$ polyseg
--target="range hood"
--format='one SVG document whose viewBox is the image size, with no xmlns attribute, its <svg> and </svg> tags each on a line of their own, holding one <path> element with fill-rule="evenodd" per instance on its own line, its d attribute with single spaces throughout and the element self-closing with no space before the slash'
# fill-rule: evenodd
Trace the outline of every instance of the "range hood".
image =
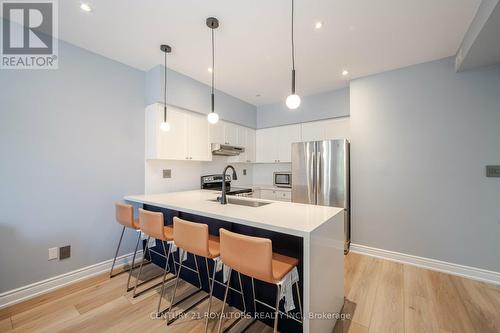
<svg viewBox="0 0 500 333">
<path fill-rule="evenodd" d="M 234 146 L 223 144 L 212 143 L 211 146 L 211 150 L 213 155 L 228 156 L 236 156 L 245 151 L 246 150 L 242 147 Z"/>
</svg>

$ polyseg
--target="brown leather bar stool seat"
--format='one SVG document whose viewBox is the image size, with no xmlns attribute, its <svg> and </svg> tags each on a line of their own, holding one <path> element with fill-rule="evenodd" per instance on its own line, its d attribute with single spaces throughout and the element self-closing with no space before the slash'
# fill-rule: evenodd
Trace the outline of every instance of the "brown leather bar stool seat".
<svg viewBox="0 0 500 333">
<path fill-rule="evenodd" d="M 113 275 L 113 271 L 119 251 L 124 234 L 126 228 L 132 229 L 137 232 L 140 229 L 139 220 L 134 218 L 133 206 L 126 204 L 117 202 L 115 205 L 115 219 L 122 227 L 121 235 L 118 244 L 113 261 L 110 272 L 110 279 L 118 274 Z M 137 251 L 137 245 L 134 253 L 132 262 L 134 263 Z M 129 272 L 129 278 L 127 282 L 127 291 L 129 290 L 130 274 Z M 138 243 L 140 240 L 141 233 L 138 232 Z M 131 272 L 133 264 L 129 269 L 123 271 L 123 272 L 127 271 Z"/>
<path fill-rule="evenodd" d="M 139 215 L 140 229 L 147 237 L 146 246 L 144 252 L 143 259 L 141 262 L 134 289 L 133 296 L 134 298 L 138 295 L 136 292 L 146 255 L 149 253 L 154 253 L 164 258 L 165 262 L 160 298 L 158 304 L 157 313 L 160 313 L 160 309 L 162 297 L 166 281 L 173 280 L 174 276 L 166 279 L 167 274 L 171 272 L 169 263 L 170 255 L 172 251 L 174 243 L 173 241 L 174 229 L 170 226 L 165 226 L 163 213 L 148 211 L 143 209 L 139 209 Z M 152 237 L 157 241 L 161 241 L 163 253 L 158 252 L 149 246 L 149 242 Z M 142 293 L 155 287 L 161 284 L 157 284 L 152 286 L 141 292 Z M 158 276 L 141 283 L 150 281 Z M 167 251 L 165 244 L 169 247 Z M 175 261 L 174 263 L 174 271 L 175 269 Z"/>
<path fill-rule="evenodd" d="M 248 236 L 232 232 L 224 229 L 220 229 L 220 245 L 221 259 L 225 266 L 229 267 L 231 272 L 233 270 L 252 278 L 252 284 L 254 307 L 256 309 L 256 303 L 269 307 L 275 311 L 274 324 L 274 332 L 277 332 L 277 327 L 279 314 L 282 314 L 301 323 L 301 321 L 279 310 L 280 298 L 282 286 L 286 277 L 299 263 L 298 259 L 273 252 L 272 247 L 272 240 L 265 238 Z M 255 291 L 254 278 L 271 284 L 275 284 L 277 288 L 276 301 L 275 307 L 256 299 Z M 218 333 L 222 326 L 223 314 L 228 292 L 229 280 L 228 280 L 219 321 Z M 294 282 L 297 293 L 300 313 L 302 313 L 299 287 L 298 282 Z"/>
<path fill-rule="evenodd" d="M 272 253 L 272 263 L 273 281 L 264 281 L 270 283 L 277 283 L 281 281 L 293 268 L 298 266 L 299 262 L 298 258 L 291 257 L 276 253 Z"/>
</svg>

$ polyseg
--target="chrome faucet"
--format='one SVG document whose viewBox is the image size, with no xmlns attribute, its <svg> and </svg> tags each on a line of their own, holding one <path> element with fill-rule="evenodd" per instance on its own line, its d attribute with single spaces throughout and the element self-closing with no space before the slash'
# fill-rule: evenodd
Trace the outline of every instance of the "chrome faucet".
<svg viewBox="0 0 500 333">
<path fill-rule="evenodd" d="M 224 205 L 227 204 L 226 193 L 226 173 L 228 168 L 232 169 L 233 173 L 232 178 L 233 180 L 237 180 L 237 175 L 235 170 L 233 166 L 229 165 L 225 167 L 222 173 L 222 194 L 220 199 L 220 203 Z"/>
</svg>

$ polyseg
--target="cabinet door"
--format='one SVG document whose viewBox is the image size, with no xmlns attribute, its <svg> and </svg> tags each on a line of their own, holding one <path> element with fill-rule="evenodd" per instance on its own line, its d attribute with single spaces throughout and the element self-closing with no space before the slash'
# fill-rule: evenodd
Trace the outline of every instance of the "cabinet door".
<svg viewBox="0 0 500 333">
<path fill-rule="evenodd" d="M 209 139 L 209 124 L 204 116 L 192 113 L 187 114 L 188 124 L 188 129 L 187 133 L 188 137 L 188 160 L 211 161 L 211 155 Z"/>
<path fill-rule="evenodd" d="M 167 119 L 171 126 L 169 131 L 165 132 L 158 129 L 158 151 L 157 158 L 162 159 L 184 160 L 188 158 L 187 121 L 187 115 L 185 112 L 171 108 L 169 108 Z"/>
<path fill-rule="evenodd" d="M 277 149 L 278 145 L 277 144 L 278 140 L 276 136 L 276 130 L 273 128 L 268 128 L 264 129 L 260 129 L 256 131 L 256 163 L 276 163 L 278 159 Z"/>
<path fill-rule="evenodd" d="M 272 200 L 276 200 L 276 196 L 275 192 L 276 192 L 275 190 L 263 189 L 261 189 L 260 192 L 260 198 L 263 199 Z"/>
<path fill-rule="evenodd" d="M 218 143 L 223 144 L 225 141 L 225 135 L 224 130 L 225 124 L 223 121 L 219 121 L 215 124 L 209 124 L 209 139 L 210 143 Z"/>
<path fill-rule="evenodd" d="M 248 128 L 242 126 L 238 126 L 238 139 L 236 144 L 237 146 L 245 148 L 244 152 L 238 156 L 238 162 L 244 163 L 247 162 L 247 140 L 246 135 Z"/>
<path fill-rule="evenodd" d="M 276 200 L 282 201 L 291 202 L 291 191 L 283 191 L 277 190 L 275 194 Z"/>
<path fill-rule="evenodd" d="M 246 147 L 246 133 L 248 129 L 248 128 L 241 126 L 237 126 L 237 130 L 238 136 L 237 140 L 236 145 L 242 147 Z"/>
<path fill-rule="evenodd" d="M 344 118 L 340 118 L 327 120 L 323 121 L 325 132 L 325 140 L 338 139 L 350 139 L 350 120 L 349 116 Z"/>
<path fill-rule="evenodd" d="M 248 128 L 247 127 L 245 133 L 246 137 L 245 148 L 245 155 L 246 159 L 245 162 L 250 163 L 255 162 L 255 147 L 256 143 L 255 130 Z"/>
<path fill-rule="evenodd" d="M 296 125 L 283 126 L 275 128 L 278 145 L 277 154 L 278 152 L 278 159 L 277 157 L 278 162 L 284 162 L 291 163 L 291 147 L 292 143 L 301 141 L 300 123 Z"/>
<path fill-rule="evenodd" d="M 238 145 L 238 126 L 234 124 L 226 122 L 224 126 L 225 138 L 225 139 L 223 143 L 230 145 Z"/>
<path fill-rule="evenodd" d="M 325 125 L 323 121 L 317 121 L 315 122 L 302 123 L 301 126 L 301 141 L 303 142 L 314 141 L 326 140 L 325 133 Z"/>
<path fill-rule="evenodd" d="M 153 159 L 159 159 L 158 155 L 159 153 L 158 148 L 158 144 L 159 140 L 158 137 L 159 133 L 160 117 L 163 118 L 162 114 L 160 112 L 159 104 L 158 103 L 147 106 L 145 113 L 145 156 L 146 160 Z"/>
</svg>

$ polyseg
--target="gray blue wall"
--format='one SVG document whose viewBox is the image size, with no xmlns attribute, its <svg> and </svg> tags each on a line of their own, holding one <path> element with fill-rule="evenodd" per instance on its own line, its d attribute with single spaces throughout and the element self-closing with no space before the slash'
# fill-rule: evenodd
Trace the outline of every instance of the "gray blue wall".
<svg viewBox="0 0 500 333">
<path fill-rule="evenodd" d="M 145 73 L 60 41 L 59 70 L 0 70 L 0 268 L 0 292 L 9 290 L 112 258 L 120 230 L 114 219 L 113 203 L 127 194 L 144 192 L 144 107 Z M 72 245 L 72 258 L 61 261 L 48 261 L 48 247 Z M 131 237 L 127 237 L 122 254 L 131 252 L 134 244 Z"/>
<path fill-rule="evenodd" d="M 325 119 L 347 116 L 349 115 L 349 87 L 318 94 L 307 96 L 303 96 L 301 104 L 299 108 L 295 110 L 290 110 L 286 107 L 284 99 L 282 102 L 257 107 L 257 128 L 263 128 L 291 124 L 306 122 Z"/>
<path fill-rule="evenodd" d="M 189 77 L 172 70 L 168 69 L 167 77 L 168 97 L 168 104 L 169 104 L 196 112 L 209 114 L 210 110 L 210 97 L 211 87 Z M 215 93 L 215 110 L 222 119 L 256 129 L 256 107 L 252 105 L 218 90 Z M 158 65 L 146 73 L 146 105 L 163 101 L 163 77 L 164 65 Z"/>
<path fill-rule="evenodd" d="M 352 241 L 359 244 L 496 271 L 500 271 L 500 178 L 485 178 L 485 165 L 500 165 L 500 66 L 455 73 L 453 59 L 449 58 L 353 80 L 350 87 L 350 113 L 352 144 L 351 162 L 352 186 Z"/>
</svg>

